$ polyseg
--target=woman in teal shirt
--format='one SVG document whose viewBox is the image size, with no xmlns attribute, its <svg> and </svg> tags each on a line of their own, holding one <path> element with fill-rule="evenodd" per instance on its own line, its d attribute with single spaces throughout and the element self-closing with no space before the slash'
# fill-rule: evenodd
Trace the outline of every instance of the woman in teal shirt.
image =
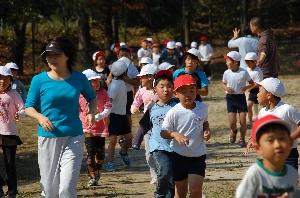
<svg viewBox="0 0 300 198">
<path fill-rule="evenodd" d="M 80 172 L 81 162 L 83 158 L 83 131 L 81 122 L 79 118 L 79 97 L 81 93 L 89 103 L 89 109 L 88 120 L 91 125 L 94 121 L 94 116 L 96 109 L 96 96 L 88 80 L 82 73 L 72 70 L 76 57 L 76 51 L 71 41 L 64 37 L 57 37 L 50 40 L 42 54 L 42 58 L 46 60 L 50 69 L 48 72 L 43 72 L 33 77 L 29 90 L 26 102 L 26 113 L 37 120 L 39 124 L 37 128 L 38 138 L 38 160 L 41 178 L 42 194 L 46 197 L 57 197 L 72 198 L 76 197 L 76 188 L 77 182 Z"/>
</svg>

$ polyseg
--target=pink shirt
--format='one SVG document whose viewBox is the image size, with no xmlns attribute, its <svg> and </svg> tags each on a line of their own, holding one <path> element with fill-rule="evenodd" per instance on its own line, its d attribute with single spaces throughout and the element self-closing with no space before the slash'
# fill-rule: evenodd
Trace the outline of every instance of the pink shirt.
<svg viewBox="0 0 300 198">
<path fill-rule="evenodd" d="M 80 118 L 82 122 L 83 128 L 84 133 L 88 133 L 94 135 L 94 136 L 107 137 L 108 135 L 108 124 L 109 120 L 107 117 L 96 122 L 93 126 L 89 127 L 88 125 L 87 118 L 88 107 L 88 103 L 82 95 L 80 95 L 79 103 L 80 109 Z M 99 112 L 103 112 L 105 108 L 106 109 L 111 109 L 112 106 L 110 100 L 107 93 L 104 89 L 99 89 L 101 90 L 96 91 L 97 103 L 97 111 Z"/>
<path fill-rule="evenodd" d="M 158 100 L 158 96 L 155 94 L 153 90 L 147 90 L 144 86 L 137 91 L 133 102 L 131 107 L 131 111 L 133 114 L 134 109 L 139 109 L 142 104 L 144 104 L 144 114 L 148 108 L 148 106 L 152 103 L 157 101 Z"/>
<path fill-rule="evenodd" d="M 25 114 L 25 110 L 23 101 L 20 95 L 14 90 L 10 90 L 6 93 L 0 93 L 0 134 L 3 135 L 14 135 L 18 136 L 18 132 L 17 125 L 15 117 L 16 114 L 20 115 L 24 115 Z"/>
</svg>

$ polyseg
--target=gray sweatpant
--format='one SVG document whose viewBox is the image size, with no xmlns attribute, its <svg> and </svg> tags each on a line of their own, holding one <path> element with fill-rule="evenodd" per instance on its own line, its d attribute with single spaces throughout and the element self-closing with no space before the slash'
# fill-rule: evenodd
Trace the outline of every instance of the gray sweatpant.
<svg viewBox="0 0 300 198">
<path fill-rule="evenodd" d="M 40 172 L 41 179 L 40 181 L 43 192 L 46 198 L 77 198 L 77 193 L 76 189 L 82 161 L 83 157 L 83 142 L 84 138 L 83 134 L 78 136 L 72 137 L 71 136 L 54 138 L 38 137 L 38 161 Z"/>
</svg>

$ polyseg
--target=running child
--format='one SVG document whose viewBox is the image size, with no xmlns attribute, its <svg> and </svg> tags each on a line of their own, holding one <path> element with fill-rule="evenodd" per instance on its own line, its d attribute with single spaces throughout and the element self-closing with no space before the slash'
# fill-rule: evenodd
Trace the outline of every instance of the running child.
<svg viewBox="0 0 300 198">
<path fill-rule="evenodd" d="M 207 150 L 204 140 L 209 140 L 211 134 L 208 121 L 208 109 L 207 105 L 199 101 L 195 101 L 197 93 L 197 84 L 195 79 L 189 74 L 184 74 L 175 79 L 174 84 L 174 96 L 178 98 L 180 102 L 167 112 L 163 122 L 161 136 L 166 139 L 172 139 L 170 146 L 173 152 L 172 157 L 173 173 L 175 184 L 175 197 L 178 198 L 187 197 L 188 190 L 191 198 L 202 198 L 202 188 L 205 175 L 206 164 L 205 162 Z"/>
<path fill-rule="evenodd" d="M 9 68 L 4 66 L 0 66 L 0 128 L 0 145 L 2 149 L 3 153 L 3 161 L 7 177 L 5 180 L 0 174 L 0 197 L 4 197 L 3 187 L 7 182 L 8 190 L 8 194 L 7 192 L 9 198 L 15 198 L 18 193 L 17 186 L 17 176 L 15 160 L 16 160 L 16 152 L 17 146 L 23 144 L 18 135 L 17 122 L 19 118 L 25 116 L 25 112 L 24 105 L 23 101 L 20 95 L 16 91 L 12 89 L 13 76 Z"/>
<path fill-rule="evenodd" d="M 92 58 L 94 62 L 94 68 L 93 70 L 102 78 L 100 79 L 104 79 L 104 80 L 107 85 L 103 88 L 107 89 L 107 86 L 110 82 L 110 78 L 108 78 L 110 73 L 110 71 L 106 64 L 105 59 L 105 52 L 103 51 L 97 51 L 93 54 Z"/>
<path fill-rule="evenodd" d="M 140 73 L 137 75 L 140 79 L 141 84 L 141 88 L 138 90 L 136 94 L 133 102 L 131 106 L 131 113 L 134 114 L 138 113 L 141 106 L 144 105 L 144 113 L 148 109 L 149 105 L 157 101 L 158 97 L 157 96 L 154 92 L 153 85 L 153 76 L 157 70 L 157 66 L 153 64 L 147 64 L 142 68 Z M 133 143 L 132 147 L 135 149 L 139 149 L 144 136 L 145 146 L 145 150 L 146 160 L 150 169 L 151 180 L 150 183 L 152 184 L 156 182 L 156 176 L 155 165 L 153 157 L 150 155 L 149 148 L 149 137 L 150 137 L 146 130 L 145 132 L 143 128 L 144 127 L 139 127 L 139 128 L 135 137 Z M 144 57 L 143 56 L 142 61 Z"/>
<path fill-rule="evenodd" d="M 292 166 L 298 170 L 298 164 L 299 154 L 297 148 L 298 144 L 296 140 L 300 137 L 300 112 L 298 111 L 292 106 L 283 102 L 281 99 L 285 92 L 284 85 L 280 80 L 276 78 L 271 77 L 265 79 L 259 83 L 259 92 L 257 96 L 258 103 L 264 107 L 259 111 L 258 118 L 260 118 L 266 115 L 271 114 L 276 116 L 287 122 L 291 125 L 291 137 L 294 141 L 292 148 L 286 160 L 286 163 Z"/>
<path fill-rule="evenodd" d="M 23 102 L 25 102 L 27 96 L 27 92 L 25 87 L 23 83 L 18 79 L 18 72 L 19 68 L 16 63 L 10 62 L 5 65 L 5 67 L 9 68 L 11 71 L 13 76 L 12 89 L 17 91 L 20 95 L 22 98 Z"/>
<path fill-rule="evenodd" d="M 110 113 L 111 109 L 111 103 L 107 93 L 101 85 L 100 81 L 104 83 L 104 79 L 91 69 L 88 69 L 81 72 L 86 76 L 94 90 L 96 94 L 97 102 L 97 110 L 98 114 L 95 115 L 96 121 L 92 126 L 88 125 L 87 117 L 88 111 L 88 103 L 85 98 L 81 95 L 79 100 L 80 108 L 80 118 L 82 122 L 83 126 L 83 131 L 85 135 L 85 144 L 87 152 L 87 165 L 88 173 L 89 177 L 88 186 L 97 186 L 100 178 L 100 171 L 104 162 L 105 156 L 105 138 L 108 137 L 108 117 Z"/>
<path fill-rule="evenodd" d="M 256 64 L 257 56 L 255 52 L 248 52 L 245 57 L 245 61 L 248 67 L 247 70 L 252 80 L 254 81 L 255 85 L 255 86 L 250 89 L 247 103 L 248 113 L 248 120 L 251 127 L 252 122 L 257 119 L 258 111 L 258 107 L 257 94 L 259 91 L 258 85 L 257 83 L 263 80 L 263 74 L 261 70 Z"/>
<path fill-rule="evenodd" d="M 114 154 L 115 148 L 117 141 L 118 136 L 124 136 L 124 143 L 119 153 L 123 161 L 126 166 L 130 166 L 130 161 L 128 155 L 128 150 L 131 146 L 132 142 L 132 138 L 131 129 L 126 113 L 127 95 L 127 91 L 126 86 L 124 80 L 127 70 L 128 66 L 124 61 L 118 60 L 112 64 L 111 71 L 113 78 L 108 88 L 108 94 L 112 102 L 112 107 L 111 112 L 109 117 L 110 121 L 108 126 L 109 136 L 109 143 L 107 152 L 106 163 L 106 167 L 105 167 L 107 171 L 115 171 L 115 166 L 113 161 L 114 159 Z"/>
<path fill-rule="evenodd" d="M 174 197 L 174 186 L 172 168 L 171 155 L 172 151 L 170 147 L 170 140 L 162 138 L 160 134 L 162 124 L 167 112 L 174 106 L 178 103 L 173 97 L 173 87 L 172 72 L 168 70 L 162 70 L 154 75 L 154 86 L 155 92 L 158 97 L 158 101 L 151 105 L 142 118 L 140 124 L 146 131 L 150 130 L 148 133 L 150 134 L 149 145 L 149 150 L 153 157 L 156 165 L 157 174 L 156 189 L 154 197 L 164 197 L 169 198 Z"/>
<path fill-rule="evenodd" d="M 291 130 L 291 125 L 287 122 L 273 115 L 268 115 L 261 117 L 253 123 L 252 134 L 252 142 L 255 146 L 255 149 L 259 157 L 256 161 L 247 171 L 236 192 L 236 198 L 265 198 L 270 197 L 285 198 L 300 197 L 297 193 L 298 173 L 292 166 L 285 164 L 285 162 L 288 157 L 292 147 L 293 142 L 290 136 Z"/>
<path fill-rule="evenodd" d="M 246 134 L 246 126 L 247 106 L 245 92 L 248 89 L 253 87 L 254 83 L 247 71 L 239 67 L 240 64 L 241 56 L 237 51 L 230 51 L 225 58 L 226 64 L 228 68 L 223 75 L 222 86 L 226 94 L 227 109 L 229 122 L 229 126 L 231 130 L 229 138 L 230 143 L 232 144 L 236 142 L 236 138 L 238 130 L 237 127 L 237 113 L 239 114 L 240 132 L 240 137 L 239 144 L 241 148 L 246 146 L 245 138 Z M 246 86 L 247 81 L 249 84 Z"/>
</svg>

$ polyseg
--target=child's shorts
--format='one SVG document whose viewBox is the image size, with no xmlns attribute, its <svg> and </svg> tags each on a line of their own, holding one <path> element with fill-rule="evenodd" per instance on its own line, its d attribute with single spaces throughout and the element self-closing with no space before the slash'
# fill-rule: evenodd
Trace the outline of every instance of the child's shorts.
<svg viewBox="0 0 300 198">
<path fill-rule="evenodd" d="M 85 137 L 85 144 L 87 152 L 88 164 L 92 163 L 95 159 L 96 156 L 97 160 L 104 160 L 105 156 L 105 137 L 93 136 L 95 137 Z"/>
<path fill-rule="evenodd" d="M 205 177 L 206 162 L 205 163 L 206 158 L 206 155 L 203 155 L 199 157 L 188 157 L 180 155 L 175 152 L 173 152 L 171 156 L 172 163 L 173 169 L 173 175 L 174 181 L 181 181 L 187 178 L 189 174 L 194 174 L 199 175 L 203 177 Z"/>
<path fill-rule="evenodd" d="M 229 113 L 233 113 L 248 112 L 246 100 L 246 98 L 245 94 L 228 94 L 226 95 L 227 107 L 227 112 Z"/>
<path fill-rule="evenodd" d="M 128 93 L 127 91 L 127 100 L 126 109 L 126 113 L 127 115 L 131 115 L 131 106 L 134 100 L 133 91 L 129 91 Z"/>
<path fill-rule="evenodd" d="M 253 88 L 255 89 L 251 89 L 249 93 L 248 101 L 251 101 L 255 103 L 256 104 L 258 104 L 257 95 L 259 91 L 259 88 Z"/>
<path fill-rule="evenodd" d="M 110 116 L 110 120 L 108 128 L 109 132 L 109 135 L 124 135 L 132 132 L 131 131 L 131 130 L 127 115 L 122 115 L 111 113 Z"/>
</svg>

